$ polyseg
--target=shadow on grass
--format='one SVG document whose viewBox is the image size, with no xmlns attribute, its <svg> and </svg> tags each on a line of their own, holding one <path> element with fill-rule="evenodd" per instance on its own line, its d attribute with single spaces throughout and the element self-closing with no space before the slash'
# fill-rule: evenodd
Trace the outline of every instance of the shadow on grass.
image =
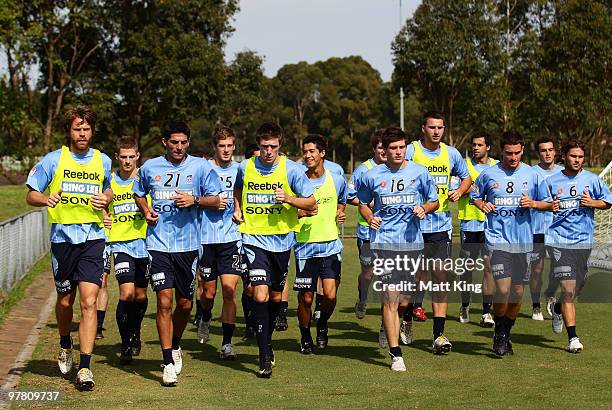
<svg viewBox="0 0 612 410">
<path fill-rule="evenodd" d="M 131 364 L 121 364 L 119 359 L 120 347 L 120 343 L 112 344 L 96 345 L 95 352 L 94 354 L 98 356 L 105 357 L 99 363 L 118 369 L 131 374 L 137 374 L 142 377 L 151 380 L 161 383 L 161 378 L 159 374 L 161 371 L 161 352 L 159 360 L 147 359 L 142 359 L 141 356 L 136 356 Z"/>
<path fill-rule="evenodd" d="M 76 366 L 74 366 L 71 372 L 66 375 L 62 375 L 59 370 L 58 365 L 56 360 L 42 359 L 30 360 L 25 367 L 16 367 L 9 370 L 8 374 L 16 374 L 20 373 L 23 374 L 28 373 L 50 377 L 60 377 L 67 380 L 71 380 L 76 374 Z"/>
</svg>

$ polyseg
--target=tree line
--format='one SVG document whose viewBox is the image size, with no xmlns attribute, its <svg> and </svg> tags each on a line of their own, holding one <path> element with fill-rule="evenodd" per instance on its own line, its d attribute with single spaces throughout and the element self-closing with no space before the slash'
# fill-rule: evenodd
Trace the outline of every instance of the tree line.
<svg viewBox="0 0 612 410">
<path fill-rule="evenodd" d="M 574 0 L 553 1 L 535 0 L 424 0 L 394 39 L 389 39 L 393 54 L 394 71 L 392 81 L 384 82 L 373 67 L 359 56 L 337 57 L 314 63 L 302 62 L 283 66 L 272 79 L 263 75 L 263 58 L 254 51 L 242 51 L 227 63 L 224 58 L 225 43 L 233 30 L 231 22 L 239 7 L 238 0 L 143 1 L 139 0 L 5 0 L 0 3 L 0 48 L 6 68 L 0 79 L 0 155 L 31 157 L 60 146 L 64 138 L 62 115 L 64 107 L 85 102 L 99 113 L 95 144 L 109 152 L 117 136 L 132 135 L 138 140 L 145 156 L 160 154 L 159 133 L 168 120 L 181 117 L 192 125 L 192 149 L 208 151 L 211 131 L 220 123 L 237 129 L 239 149 L 254 140 L 254 131 L 262 121 L 277 121 L 286 131 L 285 153 L 297 156 L 306 133 L 321 133 L 329 138 L 333 147 L 330 157 L 350 170 L 370 153 L 368 137 L 376 127 L 399 124 L 399 86 L 405 90 L 406 131 L 415 137 L 420 134 L 420 114 L 427 109 L 438 109 L 447 115 L 447 142 L 467 150 L 470 134 L 483 129 L 495 135 L 513 127 L 532 141 L 545 134 L 563 139 L 574 135 L 588 142 L 591 166 L 610 160 L 611 105 L 610 66 L 612 27 L 612 7 L 608 1 Z"/>
</svg>

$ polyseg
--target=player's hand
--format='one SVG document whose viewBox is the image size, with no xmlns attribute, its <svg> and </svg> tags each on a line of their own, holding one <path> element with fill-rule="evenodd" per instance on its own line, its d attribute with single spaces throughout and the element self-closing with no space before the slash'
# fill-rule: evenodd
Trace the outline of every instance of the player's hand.
<svg viewBox="0 0 612 410">
<path fill-rule="evenodd" d="M 105 213 L 103 216 L 103 222 L 104 228 L 109 229 L 113 228 L 112 227 L 112 219 L 110 215 Z"/>
<path fill-rule="evenodd" d="M 370 219 L 369 224 L 370 228 L 377 230 L 379 229 L 382 223 L 382 218 L 375 216 L 374 216 Z"/>
<path fill-rule="evenodd" d="M 219 201 L 217 206 L 217 210 L 225 210 L 227 206 L 227 194 L 224 192 L 223 192 L 218 195 Z"/>
<path fill-rule="evenodd" d="M 94 210 L 100 211 L 104 209 L 105 209 L 108 204 L 108 198 L 105 194 L 101 193 L 97 193 L 91 196 L 91 203 Z"/>
<path fill-rule="evenodd" d="M 582 195 L 581 202 L 581 206 L 588 207 L 594 207 L 595 205 L 595 201 L 592 199 L 588 190 L 585 190 Z"/>
<path fill-rule="evenodd" d="M 275 199 L 277 203 L 285 203 L 287 200 L 288 195 L 285 192 L 282 188 L 276 188 L 275 191 Z"/>
<path fill-rule="evenodd" d="M 309 217 L 314 216 L 318 214 L 318 208 L 314 208 L 316 209 L 310 211 L 308 210 L 299 210 L 302 211 L 302 217 Z"/>
<path fill-rule="evenodd" d="M 48 207 L 53 208 L 60 202 L 61 198 L 62 190 L 58 190 L 60 191 L 53 193 L 47 198 L 46 205 Z"/>
<path fill-rule="evenodd" d="M 340 209 L 337 210 L 336 219 L 338 224 L 344 224 L 346 219 L 346 214 L 344 210 Z"/>
<path fill-rule="evenodd" d="M 526 208 L 532 208 L 534 204 L 534 201 L 524 193 L 521 196 L 520 205 L 521 207 Z"/>
<path fill-rule="evenodd" d="M 489 202 L 485 202 L 482 210 L 485 214 L 487 214 L 495 210 L 495 205 Z"/>
<path fill-rule="evenodd" d="M 173 195 L 170 199 L 174 200 L 178 208 L 185 208 L 190 207 L 194 205 L 194 197 L 191 192 L 180 191 L 176 190 L 176 195 Z"/>
<path fill-rule="evenodd" d="M 560 203 L 559 199 L 555 196 L 553 196 L 552 209 L 553 212 L 558 212 L 560 208 Z"/>
<path fill-rule="evenodd" d="M 245 221 L 244 220 L 241 210 L 237 209 L 235 209 L 232 215 L 232 219 L 234 223 L 239 224 Z"/>
<path fill-rule="evenodd" d="M 159 216 L 156 212 L 152 210 L 148 210 L 144 215 L 146 221 L 148 225 L 156 225 L 156 224 L 158 220 Z"/>
<path fill-rule="evenodd" d="M 416 205 L 413 209 L 413 214 L 418 217 L 417 218 L 421 219 L 421 220 L 425 218 L 426 214 L 425 211 L 422 206 L 418 205 Z"/>
<path fill-rule="evenodd" d="M 453 202 L 457 202 L 461 197 L 459 194 L 458 190 L 451 190 L 450 192 L 449 190 L 448 197 L 449 201 Z"/>
</svg>

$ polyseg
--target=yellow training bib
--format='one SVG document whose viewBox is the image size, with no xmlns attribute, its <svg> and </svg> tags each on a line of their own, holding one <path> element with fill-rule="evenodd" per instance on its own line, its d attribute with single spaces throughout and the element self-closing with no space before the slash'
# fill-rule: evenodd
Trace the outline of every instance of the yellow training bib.
<svg viewBox="0 0 612 410">
<path fill-rule="evenodd" d="M 107 242 L 118 242 L 129 241 L 137 239 L 146 238 L 147 224 L 145 219 L 135 203 L 133 189 L 134 179 L 128 185 L 122 185 L 116 182 L 115 177 L 111 178 L 111 187 L 113 194 L 113 199 L 109 207 L 112 217 L 112 228 L 107 231 Z M 151 203 L 150 197 L 147 197 L 150 207 Z"/>
<path fill-rule="evenodd" d="M 463 220 L 474 220 L 483 221 L 485 220 L 485 216 L 484 212 L 480 211 L 476 206 L 470 203 L 469 194 L 465 196 L 462 196 L 458 202 L 458 219 Z M 471 159 L 467 158 L 466 160 L 467 166 L 470 176 L 472 180 L 472 188 L 480 173 L 474 166 Z M 497 161 L 491 158 L 489 162 L 489 166 L 496 165 Z"/>
<path fill-rule="evenodd" d="M 318 211 L 317 215 L 310 217 L 305 217 L 300 219 L 300 229 L 296 236 L 297 242 L 302 243 L 327 242 L 338 238 L 338 229 L 336 223 L 336 216 L 338 201 L 336 189 L 331 173 L 326 169 L 324 183 L 314 191 L 314 195 L 318 205 Z"/>
<path fill-rule="evenodd" d="M 414 151 L 413 161 L 426 167 L 433 179 L 436 186 L 440 207 L 434 212 L 448 212 L 448 195 L 451 172 L 450 158 L 447 146 L 443 143 L 440 143 L 440 154 L 434 158 L 429 158 L 423 151 L 418 141 L 413 141 Z"/>
</svg>

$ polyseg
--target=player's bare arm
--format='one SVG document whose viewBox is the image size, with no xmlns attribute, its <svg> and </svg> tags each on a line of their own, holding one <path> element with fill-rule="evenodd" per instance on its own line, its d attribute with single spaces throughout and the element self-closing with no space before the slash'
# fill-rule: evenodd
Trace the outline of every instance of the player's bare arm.
<svg viewBox="0 0 612 410">
<path fill-rule="evenodd" d="M 530 208 L 542 211 L 553 211 L 553 203 L 545 201 L 537 201 L 532 199 L 525 194 L 522 194 L 520 203 L 522 208 Z"/>
<path fill-rule="evenodd" d="M 480 199 L 475 199 L 474 198 L 473 203 L 475 206 L 486 214 L 487 214 L 495 210 L 495 205 L 489 202 L 485 202 L 484 200 Z"/>
<path fill-rule="evenodd" d="M 454 190 L 449 191 L 448 199 L 452 202 L 456 202 L 463 196 L 469 193 L 471 189 L 472 185 L 472 180 L 469 176 L 462 180 L 462 181 L 458 188 Z"/>
<path fill-rule="evenodd" d="M 112 191 L 110 188 L 102 193 L 97 193 L 91 196 L 91 202 L 93 209 L 100 211 L 106 209 L 107 205 L 112 201 Z"/>
<path fill-rule="evenodd" d="M 47 207 L 54 208 L 58 204 L 61 199 L 62 190 L 57 192 L 53 193 L 48 196 L 42 193 L 32 189 L 30 189 L 26 197 L 26 201 L 29 205 L 37 207 Z"/>
<path fill-rule="evenodd" d="M 336 219 L 337 223 L 340 224 L 344 224 L 346 220 L 345 205 L 343 204 L 338 204 L 337 208 Z"/>
<path fill-rule="evenodd" d="M 377 230 L 380 228 L 382 222 L 382 218 L 374 216 L 374 215 L 370 207 L 366 205 L 360 204 L 359 207 L 359 211 L 363 218 L 365 219 L 372 229 Z"/>
<path fill-rule="evenodd" d="M 156 225 L 159 215 L 155 211 L 148 207 L 148 203 L 146 197 L 140 197 L 135 194 L 135 201 L 138 207 L 145 218 L 147 224 L 152 225 Z"/>
<path fill-rule="evenodd" d="M 595 208 L 593 209 L 605 210 L 609 209 L 612 205 L 602 200 L 598 200 L 591 198 L 591 197 L 588 191 L 585 191 L 582 195 L 581 202 L 581 206 Z"/>
<path fill-rule="evenodd" d="M 281 188 L 276 188 L 275 195 L 276 201 L 282 203 L 286 203 L 296 208 L 301 209 L 305 211 L 316 211 L 317 207 L 316 199 L 312 195 L 306 198 L 298 197 L 287 195 L 285 191 Z"/>
</svg>

